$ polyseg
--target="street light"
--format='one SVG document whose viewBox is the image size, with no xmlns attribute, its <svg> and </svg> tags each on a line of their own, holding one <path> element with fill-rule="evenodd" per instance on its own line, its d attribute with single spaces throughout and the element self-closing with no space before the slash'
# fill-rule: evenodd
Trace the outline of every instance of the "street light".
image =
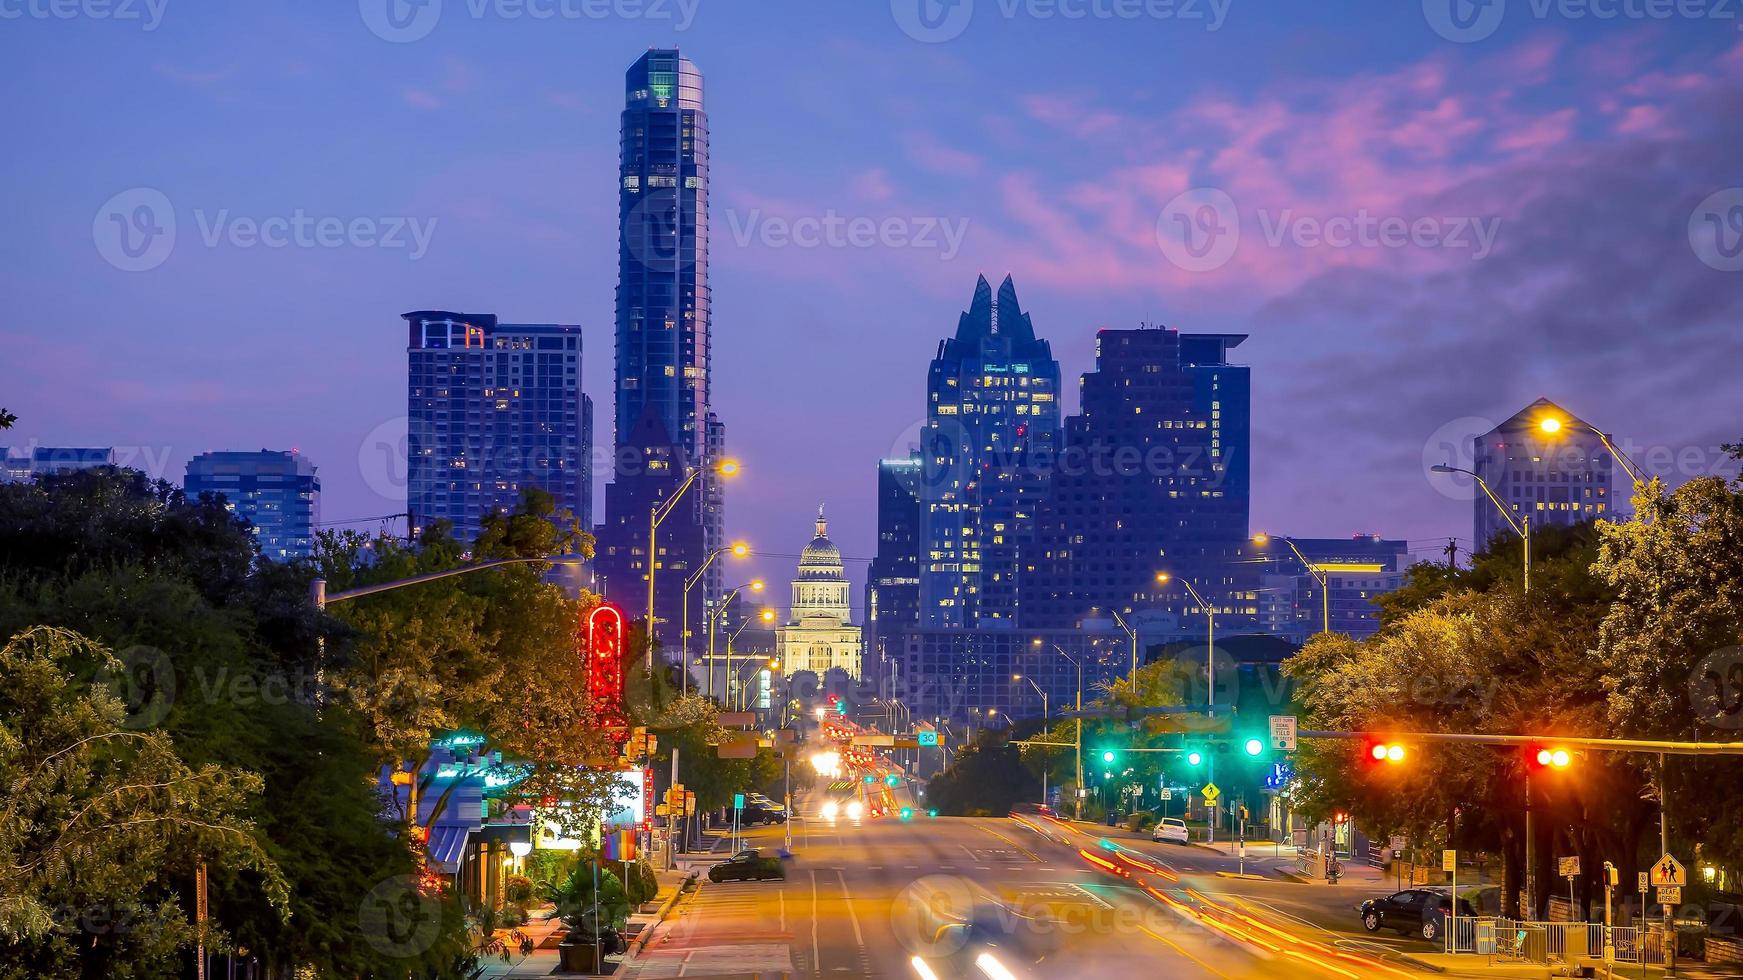
<svg viewBox="0 0 1743 980">
<path fill-rule="evenodd" d="M 1032 679 L 1020 674 L 1014 674 L 1012 678 L 1013 682 L 1020 681 L 1026 681 L 1037 693 L 1041 697 L 1043 706 L 1043 722 L 1047 722 L 1049 718 L 1048 697 L 1047 693 Z"/>
<path fill-rule="evenodd" d="M 1284 541 L 1318 584 L 1322 594 L 1322 633 L 1330 634 L 1329 617 L 1329 574 L 1316 564 L 1308 559 L 1299 549 L 1292 538 L 1285 536 L 1276 536 Z M 1273 536 L 1260 531 L 1251 538 L 1253 542 L 1262 547 L 1268 543 Z"/>
<path fill-rule="evenodd" d="M 689 628 L 690 622 L 688 618 L 688 595 L 717 557 L 724 553 L 730 554 L 737 559 L 747 557 L 751 552 L 750 546 L 744 542 L 736 542 L 727 547 L 712 549 L 696 572 L 687 578 L 684 584 L 682 599 L 681 627 L 682 651 L 682 678 L 681 682 L 683 694 L 688 692 L 688 642 L 692 634 Z"/>
<path fill-rule="evenodd" d="M 1641 487 L 1644 482 L 1627 456 L 1612 444 L 1607 434 L 1590 424 L 1571 419 L 1565 420 L 1553 415 L 1544 415 L 1538 422 L 1538 429 L 1548 436 L 1559 437 L 1568 426 L 1577 424 L 1597 435 L 1604 446 L 1621 465 L 1635 487 Z"/>
<path fill-rule="evenodd" d="M 1074 817 L 1080 820 L 1082 816 L 1083 763 L 1082 748 L 1083 731 L 1082 700 L 1084 685 L 1083 666 L 1081 661 L 1067 653 L 1057 644 L 1051 644 L 1053 650 L 1073 664 L 1077 670 L 1077 685 L 1075 705 L 1076 721 L 1075 744 L 1076 774 L 1076 782 L 1079 793 L 1074 804 Z M 1033 644 L 1039 646 L 1041 642 L 1038 637 Z"/>
<path fill-rule="evenodd" d="M 692 469 L 671 496 L 653 506 L 650 510 L 649 536 L 647 559 L 647 577 L 648 583 L 647 602 L 646 637 L 647 646 L 645 666 L 651 676 L 654 668 L 653 657 L 655 617 L 655 578 L 658 565 L 657 534 L 658 528 L 672 512 L 703 471 L 699 466 Z M 737 475 L 741 470 L 740 464 L 728 458 L 718 463 L 714 468 L 719 475 L 726 477 Z"/>
<path fill-rule="evenodd" d="M 759 579 L 731 589 L 708 615 L 708 646 L 707 659 L 708 663 L 707 690 L 711 695 L 714 666 L 716 658 L 714 650 L 716 629 L 720 618 L 730 606 L 733 600 L 746 589 L 760 593 L 765 587 L 763 581 Z"/>
<path fill-rule="evenodd" d="M 1207 617 L 1208 626 L 1207 643 L 1209 649 L 1207 653 L 1207 706 L 1213 709 L 1207 714 L 1214 714 L 1214 649 L 1215 627 L 1215 609 L 1200 596 L 1189 580 L 1182 578 L 1180 582 L 1204 611 Z M 1165 584 L 1175 579 L 1166 571 L 1157 573 L 1156 579 L 1159 584 Z"/>
<path fill-rule="evenodd" d="M 728 637 L 726 648 L 725 678 L 729 689 L 723 692 L 723 700 L 731 700 L 731 686 L 734 682 L 738 682 L 739 694 L 739 710 L 745 710 L 744 684 L 734 671 L 732 665 L 735 658 L 733 652 L 733 644 L 737 637 L 754 621 L 747 617 Z M 764 623 L 774 622 L 774 613 L 773 609 L 763 608 L 756 619 Z M 765 655 L 753 653 L 741 659 L 747 662 Z M 752 582 L 753 591 L 761 591 L 762 582 Z"/>
<path fill-rule="evenodd" d="M 1509 509 L 1500 500 L 1481 476 L 1471 470 L 1446 464 L 1431 465 L 1431 471 L 1441 473 L 1458 473 L 1467 475 L 1473 478 L 1515 532 L 1521 535 L 1524 565 L 1523 576 L 1523 592 L 1528 595 L 1530 590 L 1531 556 L 1530 521 L 1530 513 L 1524 513 L 1516 520 Z M 1488 542 L 1476 542 L 1477 547 L 1486 547 Z"/>
</svg>

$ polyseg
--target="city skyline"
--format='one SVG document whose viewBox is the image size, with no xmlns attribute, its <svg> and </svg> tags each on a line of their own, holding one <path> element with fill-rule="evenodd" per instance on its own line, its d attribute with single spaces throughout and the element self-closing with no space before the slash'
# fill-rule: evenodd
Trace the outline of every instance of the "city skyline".
<svg viewBox="0 0 1743 980">
<path fill-rule="evenodd" d="M 1014 273 L 1059 358 L 1069 414 L 1098 329 L 1154 321 L 1188 332 L 1245 332 L 1255 385 L 1254 526 L 1321 538 L 1371 531 L 1421 544 L 1470 535 L 1470 492 L 1426 472 L 1433 459 L 1545 396 L 1632 446 L 1667 449 L 1673 471 L 1718 466 L 1723 427 L 1689 428 L 1693 402 L 1720 401 L 1718 418 L 1743 409 L 1721 371 L 1735 349 L 1735 279 L 1694 249 L 1688 225 L 1710 195 L 1738 182 L 1720 151 L 1735 143 L 1743 48 L 1713 25 L 1673 21 L 1641 38 L 1591 22 L 1511 20 L 1489 39 L 1460 45 L 1437 35 L 1414 8 L 1354 26 L 1357 39 L 1396 41 L 1396 51 L 1355 73 L 1292 40 L 1352 25 L 1303 11 L 1270 25 L 1234 14 L 1217 33 L 1149 22 L 1121 41 L 1116 24 L 985 18 L 949 43 L 918 42 L 883 9 L 853 14 L 832 39 L 790 8 L 680 31 L 675 43 L 709 72 L 721 201 L 714 219 L 718 403 L 747 469 L 732 491 L 731 534 L 779 556 L 785 526 L 820 498 L 838 502 L 833 536 L 851 560 L 875 553 L 874 459 L 890 455 L 925 414 L 919 367 L 971 275 Z M 94 80 L 71 91 L 86 115 L 75 123 L 24 100 L 22 137 L 75 158 L 116 137 L 152 149 L 140 156 L 48 170 L 29 158 L 5 163 L 16 186 L 37 186 L 19 221 L 49 231 L 39 248 L 13 242 L 5 276 L 21 316 L 4 333 L 16 372 L 5 400 L 21 418 L 10 444 L 124 446 L 170 481 L 199 452 L 260 445 L 297 447 L 321 468 L 327 521 L 393 512 L 405 483 L 382 448 L 398 444 L 400 311 L 491 308 L 507 319 L 580 323 L 593 351 L 583 388 L 602 406 L 615 240 L 610 112 L 624 63 L 674 25 L 583 24 L 560 39 L 598 63 L 555 73 L 562 45 L 523 23 L 449 19 L 414 44 L 381 39 L 362 21 L 269 8 L 197 24 L 170 14 L 149 45 L 123 44 L 117 23 L 34 24 L 34 42 Z M 1499 220 L 1492 250 L 1509 250 L 1506 277 L 1467 249 L 1307 246 L 1266 240 L 1289 208 L 1299 217 L 1456 218 L 1474 243 L 1479 221 Z M 405 249 L 251 248 L 224 223 L 297 213 L 408 218 Z M 1239 204 L 1243 242 L 1225 266 L 1196 271 L 1155 239 L 1178 191 L 1221 187 Z M 159 265 L 133 273 L 106 259 L 92 219 L 131 188 L 157 189 L 172 205 L 179 241 Z M 1184 39 L 1222 54 L 1189 51 L 1179 107 L 1082 83 L 1096 49 Z M 189 165 L 185 154 L 211 151 L 159 116 L 141 132 L 103 80 L 138 71 L 147 95 L 240 142 L 250 163 L 217 175 Z M 942 245 L 782 246 L 777 231 L 831 218 L 901 218 Z M 1328 166 L 1288 133 L 1303 126 L 1372 153 L 1358 174 L 1309 190 Z M 879 126 L 838 132 L 834 63 L 883 88 L 863 109 Z M 1266 73 L 1238 75 L 1225 55 L 1243 44 L 1283 56 L 1311 90 L 1293 95 Z M 327 62 L 358 54 L 383 66 L 342 76 L 381 122 L 365 139 L 329 79 Z M 1028 80 L 990 51 L 1050 34 L 1064 41 Z M 755 34 L 783 16 L 810 46 L 776 65 Z M 241 332 L 207 353 L 196 348 L 257 317 L 262 296 L 304 327 Z M 378 139 L 445 149 L 441 162 L 359 156 Z M 1597 264 L 1579 294 L 1553 286 L 1565 262 Z M 803 444 L 821 459 L 793 461 L 796 421 L 832 436 Z M 322 133 L 302 158 L 277 150 L 295 129 Z M 1601 96 L 1593 82 L 1622 70 L 1639 78 L 1628 90 Z M 538 93 L 517 111 L 487 118 L 494 99 Z M 213 57 L 212 42 L 248 30 L 236 57 Z M 272 27 L 311 44 L 304 50 L 271 48 Z M 823 416 L 847 369 L 854 397 Z M 918 62 L 911 82 L 887 69 L 896 54 Z M 25 94 L 59 80 L 55 69 L 36 67 Z M 1675 148 L 1676 174 L 1640 165 Z M 1678 362 L 1654 353 L 1690 346 L 1710 355 Z M 1259 127 L 1273 145 L 1239 139 L 1236 123 Z M 1103 155 L 1092 167 L 1063 147 L 1080 143 Z M 830 138 L 796 138 L 795 114 Z M 1304 477 L 1315 493 L 1288 492 L 1282 474 Z M 787 560 L 770 556 L 755 571 L 774 578 Z M 265 106 L 275 126 L 241 124 Z M 948 259 L 946 228 L 967 228 Z M 1520 299 L 1501 280 L 1535 283 Z M 1618 359 L 1630 339 L 1648 353 Z"/>
</svg>

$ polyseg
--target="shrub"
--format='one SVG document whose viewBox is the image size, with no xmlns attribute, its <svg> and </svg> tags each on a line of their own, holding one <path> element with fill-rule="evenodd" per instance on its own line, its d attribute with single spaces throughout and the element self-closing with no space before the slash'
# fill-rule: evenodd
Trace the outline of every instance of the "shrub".
<svg viewBox="0 0 1743 980">
<path fill-rule="evenodd" d="M 524 908 L 531 901 L 534 891 L 534 883 L 529 877 L 518 875 L 511 875 L 504 880 L 504 899 L 508 904 Z"/>
<path fill-rule="evenodd" d="M 1127 822 L 1127 828 L 1132 831 L 1143 833 L 1153 828 L 1157 821 L 1157 816 L 1154 812 L 1144 811 L 1137 811 L 1130 815 Z"/>
</svg>

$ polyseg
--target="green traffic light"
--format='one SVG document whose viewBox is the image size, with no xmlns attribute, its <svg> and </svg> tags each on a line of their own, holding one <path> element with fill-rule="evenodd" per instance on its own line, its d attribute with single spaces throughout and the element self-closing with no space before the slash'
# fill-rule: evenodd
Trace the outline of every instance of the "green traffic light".
<svg viewBox="0 0 1743 980">
<path fill-rule="evenodd" d="M 1247 755 L 1252 756 L 1257 756 L 1263 753 L 1264 744 L 1259 738 L 1248 738 L 1244 744 L 1244 748 Z"/>
<path fill-rule="evenodd" d="M 900 811 L 900 819 L 903 821 L 911 820 L 913 816 L 913 810 L 909 807 L 903 807 Z"/>
<path fill-rule="evenodd" d="M 928 817 L 932 818 L 936 818 L 938 815 L 938 810 L 934 808 L 928 810 L 927 813 Z"/>
<path fill-rule="evenodd" d="M 901 780 L 899 776 L 895 774 L 888 774 L 885 779 L 885 782 L 888 787 L 893 788 L 899 786 Z"/>
<path fill-rule="evenodd" d="M 1116 757 L 1116 753 L 1110 750 L 1111 751 L 1104 751 L 1102 758 L 1105 763 L 1111 763 L 1115 761 Z"/>
<path fill-rule="evenodd" d="M 1187 754 L 1187 760 L 1189 765 L 1195 767 L 1203 764 L 1203 757 L 1201 752 L 1194 750 Z"/>
</svg>

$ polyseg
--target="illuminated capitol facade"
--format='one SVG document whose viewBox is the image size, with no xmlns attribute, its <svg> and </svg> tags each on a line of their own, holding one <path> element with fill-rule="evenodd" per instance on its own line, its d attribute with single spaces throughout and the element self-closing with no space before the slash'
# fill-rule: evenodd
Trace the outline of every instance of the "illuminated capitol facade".
<svg viewBox="0 0 1743 980">
<path fill-rule="evenodd" d="M 791 586 L 791 618 L 777 630 L 777 650 L 784 673 L 788 676 L 811 670 L 821 679 L 832 669 L 839 668 L 856 681 L 861 675 L 862 643 L 861 626 L 851 623 L 850 586 L 839 549 L 828 539 L 826 521 L 820 507 L 814 537 L 800 556 L 797 575 Z"/>
</svg>

